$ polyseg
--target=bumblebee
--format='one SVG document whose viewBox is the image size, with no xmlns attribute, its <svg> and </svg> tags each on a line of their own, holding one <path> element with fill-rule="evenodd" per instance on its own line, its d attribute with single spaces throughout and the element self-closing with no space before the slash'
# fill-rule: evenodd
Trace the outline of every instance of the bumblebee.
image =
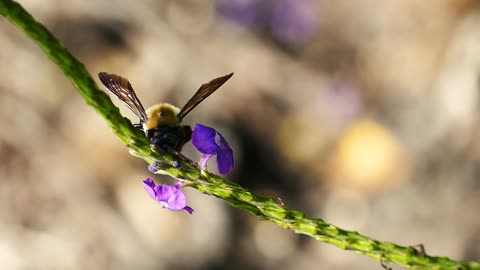
<svg viewBox="0 0 480 270">
<path fill-rule="evenodd" d="M 123 102 L 133 113 L 139 117 L 141 123 L 133 125 L 144 131 L 147 137 L 152 144 L 165 150 L 170 148 L 180 152 L 184 144 L 191 140 L 192 130 L 190 126 L 182 124 L 183 118 L 204 100 L 218 89 L 229 79 L 233 76 L 233 73 L 220 77 L 214 79 L 209 82 L 202 85 L 181 109 L 167 103 L 159 103 L 145 110 L 128 80 L 121 76 L 104 72 L 100 72 L 98 75 L 101 81 L 107 89 Z"/>
</svg>

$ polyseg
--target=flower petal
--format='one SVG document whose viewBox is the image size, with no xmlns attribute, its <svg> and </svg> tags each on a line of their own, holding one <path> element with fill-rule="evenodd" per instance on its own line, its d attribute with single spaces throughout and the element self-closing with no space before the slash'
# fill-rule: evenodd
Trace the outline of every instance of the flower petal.
<svg viewBox="0 0 480 270">
<path fill-rule="evenodd" d="M 179 167 L 181 166 L 179 161 L 177 160 L 176 159 L 173 163 L 173 167 L 177 169 L 181 168 Z"/>
<path fill-rule="evenodd" d="M 175 191 L 177 188 L 173 186 L 167 185 L 163 184 L 165 185 L 159 185 L 155 187 L 155 194 L 156 192 L 155 200 L 162 202 L 168 203 L 169 199 L 173 196 L 175 196 Z"/>
<path fill-rule="evenodd" d="M 201 158 L 199 162 L 198 161 L 198 166 L 200 170 L 204 170 L 206 169 L 206 165 L 208 161 L 213 155 L 211 154 L 204 154 Z"/>
<path fill-rule="evenodd" d="M 177 187 L 174 191 L 174 192 L 173 196 L 170 197 L 168 201 L 168 209 L 175 211 L 179 210 L 183 210 L 186 206 L 186 198 L 185 194 L 179 189 Z"/>
<path fill-rule="evenodd" d="M 174 211 L 183 210 L 186 206 L 186 197 L 184 193 L 180 189 L 178 186 L 162 185 L 158 185 L 155 189 L 157 195 L 156 196 L 155 200 L 162 204 L 162 206 L 170 210 Z"/>
<path fill-rule="evenodd" d="M 231 151 L 231 148 L 228 143 L 225 139 L 222 134 L 217 131 L 216 130 L 215 139 L 215 143 L 217 144 L 218 148 L 223 149 L 230 149 Z"/>
<path fill-rule="evenodd" d="M 149 167 L 147 167 L 150 172 L 155 173 L 159 170 L 159 162 L 155 161 L 151 164 L 147 166 Z"/>
<path fill-rule="evenodd" d="M 191 214 L 195 211 L 190 207 L 186 205 L 186 197 L 184 193 L 179 189 L 183 186 L 184 182 L 179 182 L 172 186 L 168 185 L 160 185 L 156 186 L 154 182 L 151 178 L 147 178 L 143 181 L 143 185 L 150 197 L 160 203 L 162 207 L 173 211 L 177 211 L 184 210 L 190 214 Z"/>
<path fill-rule="evenodd" d="M 201 153 L 206 154 L 214 154 L 217 152 L 218 146 L 215 141 L 216 133 L 217 133 L 214 129 L 197 123 L 192 133 L 192 143 Z"/>
<path fill-rule="evenodd" d="M 155 183 L 154 183 L 153 179 L 149 178 L 147 178 L 143 180 L 143 184 L 144 188 L 148 194 L 152 199 L 156 199 L 155 187 Z"/>
<path fill-rule="evenodd" d="M 182 209 L 185 210 L 187 213 L 192 214 L 194 213 L 194 211 L 191 207 L 187 206 L 186 206 Z"/>
<path fill-rule="evenodd" d="M 219 151 L 217 155 L 217 163 L 218 171 L 223 175 L 227 174 L 234 168 L 234 164 L 233 151 L 231 148 L 227 148 Z"/>
</svg>

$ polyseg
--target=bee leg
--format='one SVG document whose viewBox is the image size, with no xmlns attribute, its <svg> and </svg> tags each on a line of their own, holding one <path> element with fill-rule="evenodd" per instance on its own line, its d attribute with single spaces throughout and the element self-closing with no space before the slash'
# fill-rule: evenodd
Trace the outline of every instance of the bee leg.
<svg viewBox="0 0 480 270">
<path fill-rule="evenodd" d="M 160 150 L 164 152 L 171 152 L 170 147 L 166 144 L 161 144 L 160 146 L 160 144 L 156 142 L 152 142 L 151 140 L 150 147 L 151 149 L 156 150 Z"/>
<path fill-rule="evenodd" d="M 180 152 L 177 151 L 173 149 L 171 151 L 184 160 L 188 161 L 188 163 L 196 167 L 199 165 L 193 161 L 189 158 Z"/>
<path fill-rule="evenodd" d="M 162 151 L 170 153 L 176 156 L 181 158 L 184 161 L 186 161 L 193 166 L 197 167 L 199 165 L 193 161 L 189 158 L 180 152 L 176 150 L 170 146 L 166 144 L 161 145 L 153 143 L 151 143 L 150 146 L 152 149 L 157 150 L 162 150 Z M 176 159 L 174 163 L 178 163 L 181 161 Z"/>
<path fill-rule="evenodd" d="M 134 128 L 135 128 L 139 129 L 143 131 L 143 128 L 141 123 L 136 123 L 138 124 L 133 124 Z"/>
</svg>

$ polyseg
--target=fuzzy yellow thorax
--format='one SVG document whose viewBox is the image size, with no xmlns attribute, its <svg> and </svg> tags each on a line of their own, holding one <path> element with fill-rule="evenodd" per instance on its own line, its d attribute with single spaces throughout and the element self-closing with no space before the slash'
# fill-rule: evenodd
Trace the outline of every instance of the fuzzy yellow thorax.
<svg viewBox="0 0 480 270">
<path fill-rule="evenodd" d="M 170 104 L 166 103 L 161 103 L 152 106 L 146 110 L 146 113 L 148 118 L 144 125 L 144 130 L 148 130 L 163 126 L 177 126 L 180 124 L 177 117 L 180 111 L 180 109 Z"/>
</svg>

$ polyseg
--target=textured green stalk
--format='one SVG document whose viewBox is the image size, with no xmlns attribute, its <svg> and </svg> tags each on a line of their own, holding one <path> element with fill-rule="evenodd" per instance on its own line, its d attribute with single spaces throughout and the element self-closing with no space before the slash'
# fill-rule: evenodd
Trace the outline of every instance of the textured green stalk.
<svg viewBox="0 0 480 270">
<path fill-rule="evenodd" d="M 188 185 L 206 194 L 212 195 L 224 200 L 233 206 L 243 209 L 257 216 L 297 233 L 308 235 L 320 241 L 329 243 L 343 249 L 366 255 L 377 260 L 400 265 L 415 269 L 480 269 L 480 264 L 475 262 L 468 263 L 460 261 L 455 261 L 445 257 L 435 257 L 422 254 L 413 247 L 405 247 L 386 242 L 377 241 L 361 235 L 357 232 L 343 230 L 327 223 L 320 219 L 309 218 L 302 213 L 287 208 L 272 199 L 259 197 L 246 190 L 237 184 L 225 180 L 216 175 L 199 171 L 195 164 L 182 156 L 174 155 L 151 149 L 148 142 L 143 133 L 134 128 L 128 119 L 122 117 L 107 95 L 98 88 L 82 63 L 75 59 L 51 33 L 18 4 L 10 0 L 0 0 L 0 13 L 38 44 L 45 52 L 52 61 L 56 63 L 69 79 L 88 104 L 94 108 L 106 121 L 115 134 L 129 147 L 132 154 L 141 158 L 150 163 L 157 161 L 162 172 L 177 178 L 186 180 Z M 180 168 L 173 167 L 173 161 L 180 161 Z"/>
</svg>

